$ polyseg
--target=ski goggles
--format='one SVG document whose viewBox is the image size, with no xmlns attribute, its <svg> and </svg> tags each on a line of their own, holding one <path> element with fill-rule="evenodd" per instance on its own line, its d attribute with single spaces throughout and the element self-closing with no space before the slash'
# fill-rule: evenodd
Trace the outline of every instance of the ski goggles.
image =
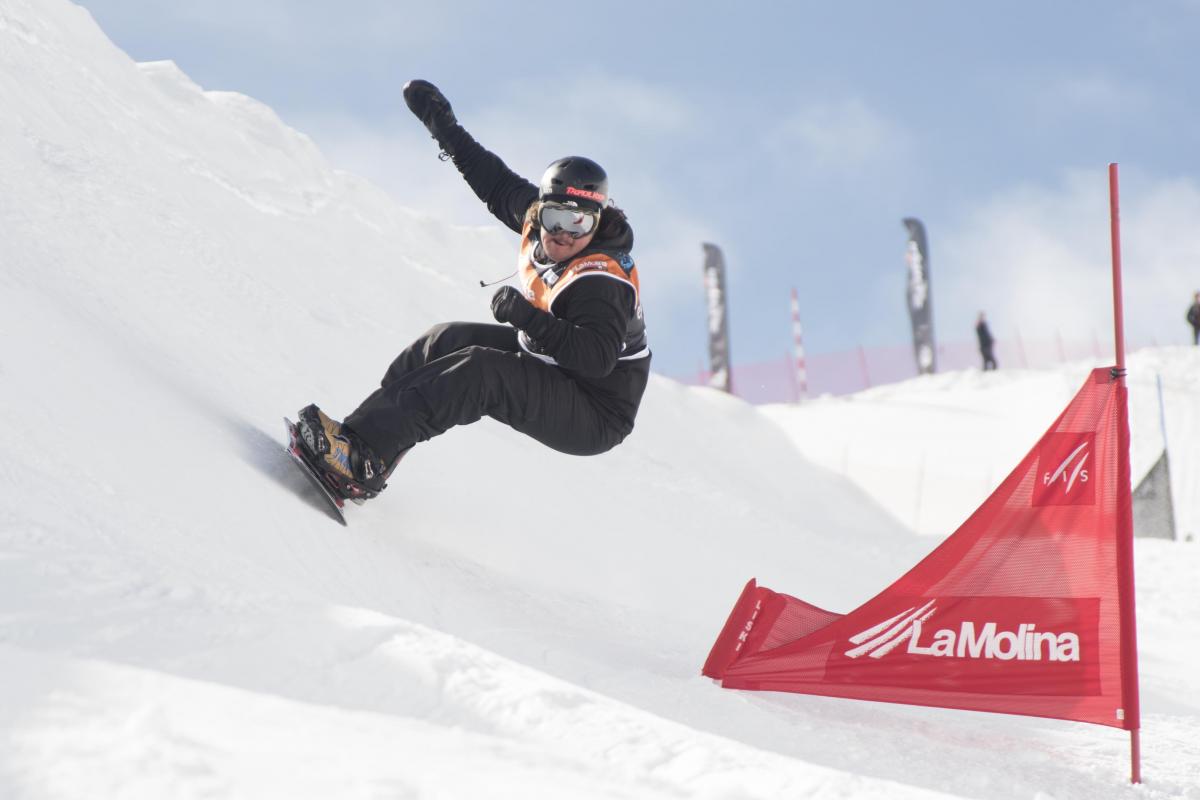
<svg viewBox="0 0 1200 800">
<path fill-rule="evenodd" d="M 538 221 L 542 230 L 551 233 L 565 232 L 575 239 L 582 238 L 594 232 L 599 220 L 600 212 L 581 208 L 577 205 L 554 202 L 542 202 L 538 212 Z"/>
</svg>

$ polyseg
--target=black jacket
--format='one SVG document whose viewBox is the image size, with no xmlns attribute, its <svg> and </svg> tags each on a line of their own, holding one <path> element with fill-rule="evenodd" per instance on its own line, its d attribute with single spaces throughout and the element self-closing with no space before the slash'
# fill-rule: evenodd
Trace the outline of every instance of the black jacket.
<svg viewBox="0 0 1200 800">
<path fill-rule="evenodd" d="M 975 328 L 979 342 L 980 349 L 990 349 L 994 343 L 994 339 L 986 322 L 979 322 Z"/>
<path fill-rule="evenodd" d="M 617 360 L 631 339 L 645 346 L 644 325 L 635 294 L 616 280 L 589 280 L 577 282 L 556 301 L 553 315 L 539 310 L 535 321 L 524 329 L 560 367 L 568 372 L 625 430 L 632 430 L 634 419 L 648 381 L 650 356 L 633 360 Z M 480 145 L 458 124 L 442 144 L 467 183 L 497 219 L 518 234 L 522 232 L 527 211 L 537 198 L 539 187 L 509 169 L 500 158 Z M 633 231 L 624 218 L 608 214 L 588 248 L 575 256 L 573 261 L 591 252 L 628 254 L 633 244 Z"/>
</svg>

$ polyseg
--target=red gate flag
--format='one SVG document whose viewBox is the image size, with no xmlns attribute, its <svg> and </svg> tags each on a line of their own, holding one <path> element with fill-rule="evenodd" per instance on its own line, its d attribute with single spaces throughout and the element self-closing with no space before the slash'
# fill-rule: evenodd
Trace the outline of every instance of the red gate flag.
<svg viewBox="0 0 1200 800">
<path fill-rule="evenodd" d="M 702 672 L 730 688 L 780 691 L 1074 720 L 1134 730 L 1139 727 L 1135 639 L 1118 577 L 1132 551 L 1123 545 L 1132 535 L 1126 388 L 1119 369 L 1094 369 L 1077 395 L 1019 465 L 955 533 L 891 586 L 849 614 L 836 614 L 748 582 L 714 645 Z"/>
</svg>

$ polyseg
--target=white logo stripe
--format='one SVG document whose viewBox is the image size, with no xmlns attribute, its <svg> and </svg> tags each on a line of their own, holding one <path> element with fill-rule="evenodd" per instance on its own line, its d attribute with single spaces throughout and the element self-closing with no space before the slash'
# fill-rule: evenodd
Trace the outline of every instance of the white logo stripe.
<svg viewBox="0 0 1200 800">
<path fill-rule="evenodd" d="M 910 625 L 912 621 L 926 612 L 936 603 L 936 599 L 930 601 L 915 612 L 908 614 L 897 624 L 883 634 L 860 646 L 846 652 L 845 655 L 851 658 L 856 658 L 876 648 L 888 643 L 891 639 L 903 633 Z"/>
<path fill-rule="evenodd" d="M 883 622 L 869 629 L 859 633 L 849 638 L 850 642 L 857 645 L 873 637 L 883 630 L 914 610 L 911 606 L 910 608 Z"/>
<path fill-rule="evenodd" d="M 898 636 L 875 650 L 869 653 L 870 657 L 878 659 L 889 653 L 901 644 L 911 638 L 914 631 L 915 622 L 924 622 L 935 613 L 936 609 L 935 607 L 921 616 L 907 627 L 902 635 Z"/>
<path fill-rule="evenodd" d="M 911 624 L 901 634 L 882 646 L 868 653 L 869 656 L 877 659 L 882 657 L 901 644 L 911 638 L 913 631 Z M 857 657 L 857 655 L 846 654 L 852 658 Z"/>
<path fill-rule="evenodd" d="M 1069 493 L 1076 479 L 1091 453 L 1084 455 L 1072 473 L 1069 480 L 1065 491 Z"/>
<path fill-rule="evenodd" d="M 1088 443 L 1086 442 L 1080 445 L 1062 462 L 1049 479 L 1048 483 L 1051 483 L 1059 478 L 1063 473 L 1077 454 L 1086 447 Z"/>
</svg>

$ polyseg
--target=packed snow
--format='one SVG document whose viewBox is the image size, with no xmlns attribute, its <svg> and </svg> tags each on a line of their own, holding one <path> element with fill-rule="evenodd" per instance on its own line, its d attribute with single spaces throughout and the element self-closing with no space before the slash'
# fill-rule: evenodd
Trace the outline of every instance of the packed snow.
<svg viewBox="0 0 1200 800">
<path fill-rule="evenodd" d="M 1100 364 L 1087 361 L 1049 370 L 962 371 L 930 376 L 865 391 L 846 398 L 824 396 L 799 406 L 765 406 L 765 414 L 782 426 L 805 458 L 857 483 L 905 526 L 922 534 L 943 536 L 957 527 L 1008 474 L 1080 388 L 1089 371 Z M 1200 452 L 1193 443 L 1200 441 L 1198 406 L 1200 402 L 1200 348 L 1177 347 L 1144 349 L 1127 357 L 1131 435 L 1131 471 L 1136 485 L 1166 448 L 1169 458 L 1178 538 L 1200 538 Z"/>
<path fill-rule="evenodd" d="M 707 651 L 746 579 L 846 612 L 890 582 L 952 530 L 1032 444 L 1077 387 L 1089 364 L 1049 372 L 951 373 L 797 407 L 760 409 L 715 392 L 654 377 L 633 436 L 612 454 L 583 459 L 556 454 L 489 420 L 415 448 L 380 499 L 349 509 L 350 527 L 339 527 L 283 452 L 282 416 L 312 401 L 341 416 L 371 390 L 396 352 L 435 321 L 486 318 L 489 293 L 477 284 L 509 270 L 517 244 L 506 230 L 456 228 L 395 204 L 380 190 L 329 165 L 311 142 L 250 97 L 202 90 L 171 63 L 136 64 L 111 44 L 85 11 L 62 0 L 0 0 L 0 413 L 0 798 L 330 798 L 597 797 L 796 798 L 1200 798 L 1200 547 L 1185 541 L 1137 541 L 1145 785 L 1128 786 L 1128 734 L 1112 729 L 1046 720 L 721 689 L 698 674 Z M 1197 533 L 1197 353 L 1185 349 L 1142 352 L 1131 358 L 1135 478 L 1162 450 L 1153 374 L 1163 375 L 1180 530 Z"/>
</svg>

